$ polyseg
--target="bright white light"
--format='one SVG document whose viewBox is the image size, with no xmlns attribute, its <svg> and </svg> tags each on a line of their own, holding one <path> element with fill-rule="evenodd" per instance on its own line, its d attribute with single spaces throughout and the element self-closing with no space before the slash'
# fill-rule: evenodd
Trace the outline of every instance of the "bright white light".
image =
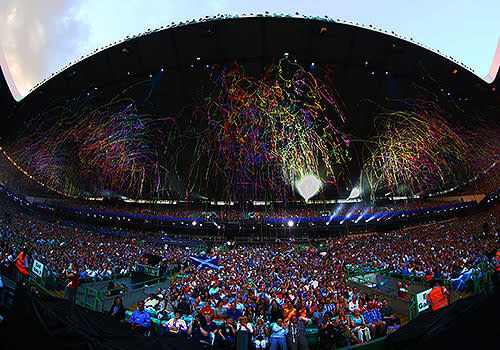
<svg viewBox="0 0 500 350">
<path fill-rule="evenodd" d="M 355 199 L 359 197 L 360 195 L 360 188 L 361 187 L 358 186 L 354 187 L 351 191 L 350 196 L 349 194 L 348 200 L 351 199 Z"/>
<path fill-rule="evenodd" d="M 287 221 L 289 222 L 287 223 L 289 227 L 293 227 L 294 226 L 294 222 L 290 220 L 291 221 Z"/>
<path fill-rule="evenodd" d="M 196 220 L 195 222 L 194 220 L 192 223 L 193 226 L 196 226 L 197 224 Z"/>
<path fill-rule="evenodd" d="M 320 179 L 313 175 L 306 175 L 296 183 L 296 188 L 300 196 L 307 202 L 311 198 L 318 193 L 321 187 L 322 183 Z"/>
</svg>

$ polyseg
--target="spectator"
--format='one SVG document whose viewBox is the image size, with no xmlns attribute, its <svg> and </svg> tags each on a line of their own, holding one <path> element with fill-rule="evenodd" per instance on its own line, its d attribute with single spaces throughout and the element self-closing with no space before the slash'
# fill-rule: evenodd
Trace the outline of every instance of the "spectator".
<svg viewBox="0 0 500 350">
<path fill-rule="evenodd" d="M 289 320 L 290 320 L 292 316 L 296 315 L 297 311 L 290 301 L 287 304 L 286 302 L 286 306 L 283 310 L 283 319 L 286 324 Z"/>
<path fill-rule="evenodd" d="M 147 309 L 155 309 L 159 302 L 157 295 L 153 294 L 150 294 L 145 300 L 144 302 L 146 310 Z"/>
<path fill-rule="evenodd" d="M 270 350 L 277 350 L 278 348 L 281 350 L 287 350 L 286 337 L 287 333 L 288 333 L 286 325 L 283 323 L 283 319 L 279 318 L 276 322 L 271 325 L 270 348 Z"/>
<path fill-rule="evenodd" d="M 226 319 L 226 312 L 227 312 L 226 308 L 223 307 L 223 302 L 221 301 L 220 300 L 217 304 L 217 306 L 214 311 L 214 319 L 223 321 L 222 320 Z"/>
<path fill-rule="evenodd" d="M 382 316 L 384 321 L 386 322 L 387 326 L 395 326 L 395 325 L 399 326 L 400 324 L 400 319 L 394 315 L 392 307 L 389 305 L 387 299 L 383 299 L 382 304 L 382 306 L 379 310 Z"/>
<path fill-rule="evenodd" d="M 176 311 L 179 303 L 178 302 L 176 299 L 176 295 L 174 294 L 172 294 L 166 304 L 165 311 L 169 313 L 172 313 Z"/>
<path fill-rule="evenodd" d="M 177 336 L 184 335 L 188 328 L 185 321 L 181 318 L 181 314 L 179 311 L 175 311 L 174 316 L 173 318 L 172 318 L 164 324 L 164 328 L 166 329 L 168 335 Z"/>
<path fill-rule="evenodd" d="M 206 302 L 205 302 L 203 307 L 200 309 L 200 313 L 203 315 L 209 314 L 211 317 L 212 319 L 214 316 L 214 309 L 210 307 L 210 305 L 208 301 Z"/>
<path fill-rule="evenodd" d="M 116 291 L 112 291 L 115 287 L 114 282 L 112 281 L 110 281 L 107 286 L 106 290 L 108 290 L 103 294 L 106 296 L 113 296 L 111 295 L 116 294 Z"/>
<path fill-rule="evenodd" d="M 120 297 L 116 297 L 108 313 L 110 316 L 121 321 L 125 318 L 125 310 L 123 305 L 122 300 Z"/>
<path fill-rule="evenodd" d="M 240 348 L 240 342 L 242 342 L 247 345 L 246 346 L 247 349 L 251 347 L 251 340 L 254 332 L 252 324 L 248 322 L 247 316 L 243 316 L 238 319 L 238 322 L 239 320 L 236 331 L 237 333 L 237 347 Z"/>
<path fill-rule="evenodd" d="M 254 328 L 254 342 L 256 349 L 266 349 L 268 342 L 269 335 L 269 331 L 268 327 L 264 324 L 264 321 L 261 317 L 257 318 L 256 326 Z"/>
<path fill-rule="evenodd" d="M 365 342 L 371 340 L 370 331 L 366 325 L 366 324 L 363 317 L 360 313 L 359 309 L 356 308 L 350 318 L 350 327 L 352 331 L 353 331 L 357 338 L 359 342 Z"/>
<path fill-rule="evenodd" d="M 382 319 L 382 317 L 378 309 L 373 307 L 373 301 L 368 301 L 366 310 L 364 313 L 364 318 L 370 330 L 371 334 L 371 338 L 376 338 L 385 335 L 387 327 L 386 323 Z"/>
<path fill-rule="evenodd" d="M 144 301 L 139 301 L 137 305 L 138 305 L 137 309 L 131 314 L 130 319 L 130 325 L 131 329 L 140 333 L 144 333 L 150 330 L 151 323 L 150 316 L 148 312 L 144 308 Z"/>
<path fill-rule="evenodd" d="M 231 306 L 229 310 L 227 310 L 226 315 L 231 318 L 235 319 L 235 320 L 240 318 L 242 315 L 242 314 L 241 310 L 236 308 L 236 304 L 235 303 L 231 303 Z"/>
<path fill-rule="evenodd" d="M 283 312 L 276 301 L 274 300 L 271 306 L 270 317 L 270 322 L 272 323 L 276 323 L 279 318 L 283 319 Z"/>
<path fill-rule="evenodd" d="M 305 332 L 306 323 L 310 320 L 306 318 L 298 318 L 297 315 L 293 315 L 290 319 L 288 326 L 288 331 L 286 336 L 287 340 L 288 348 L 290 350 L 308 350 L 308 344 Z"/>
<path fill-rule="evenodd" d="M 79 285 L 79 275 L 77 270 L 73 271 L 72 269 L 72 265 L 71 263 L 65 275 L 67 279 L 67 282 L 65 292 L 65 298 L 74 302 L 77 294 L 77 290 Z"/>
<path fill-rule="evenodd" d="M 185 298 L 182 298 L 178 305 L 177 310 L 179 310 L 182 314 L 186 315 L 191 313 L 191 311 L 189 303 L 187 302 L 187 298 L 183 297 Z"/>
<path fill-rule="evenodd" d="M 227 317 L 225 323 L 222 323 L 216 332 L 216 338 L 221 345 L 225 348 L 233 348 L 235 344 L 236 334 L 236 326 L 233 318 Z"/>
<path fill-rule="evenodd" d="M 192 322 L 187 332 L 189 336 L 190 336 L 195 340 L 205 344 L 210 345 L 211 343 L 210 336 L 210 332 L 206 329 L 207 327 L 205 318 L 201 315 L 196 315 L 194 320 Z"/>
</svg>

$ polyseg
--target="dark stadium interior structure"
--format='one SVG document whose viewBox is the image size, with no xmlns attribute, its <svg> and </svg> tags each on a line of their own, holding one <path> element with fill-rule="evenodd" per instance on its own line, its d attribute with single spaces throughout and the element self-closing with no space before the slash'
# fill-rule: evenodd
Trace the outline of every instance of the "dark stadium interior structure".
<svg viewBox="0 0 500 350">
<path fill-rule="evenodd" d="M 130 38 L 83 59 L 41 84 L 20 102 L 14 101 L 4 78 L 0 77 L 0 234 L 0 348 L 103 349 L 254 349 L 255 340 L 240 328 L 232 344 L 216 334 L 234 320 L 244 324 L 241 314 L 259 324 L 252 310 L 262 312 L 270 334 L 281 316 L 291 331 L 285 342 L 296 343 L 293 318 L 299 315 L 311 350 L 450 348 L 450 340 L 460 341 L 461 347 L 482 348 L 495 336 L 499 323 L 488 321 L 499 302 L 500 280 L 500 136 L 498 78 L 490 85 L 453 61 L 402 38 L 330 20 L 259 15 L 251 18 L 202 19 Z M 301 177 L 316 166 L 325 184 L 310 202 L 291 187 L 298 176 L 287 172 L 302 167 Z M 340 317 L 383 310 L 385 325 L 381 328 L 360 327 Z M 204 313 L 219 317 L 210 343 L 186 329 L 214 321 Z M 168 169 L 133 173 L 145 158 L 154 169 Z M 284 147 L 288 129 L 299 140 L 289 149 Z M 276 115 L 282 113 L 294 121 L 286 129 Z M 329 169 L 325 159 L 340 157 L 347 156 Z M 148 317 L 149 325 L 132 321 L 139 314 Z M 176 313 L 191 326 L 177 328 Z M 118 318 L 117 295 L 125 308 Z M 268 160 L 266 151 L 284 153 Z M 235 134 L 228 139 L 216 127 Z M 335 314 L 336 332 L 327 313 Z M 261 111 L 276 108 L 275 116 Z M 285 171 L 272 166 L 283 162 Z M 148 303 L 145 313 L 138 303 Z M 444 298 L 436 301 L 434 291 Z M 229 157 L 210 158 L 220 153 Z"/>
<path fill-rule="evenodd" d="M 403 39 L 348 25 L 310 19 L 257 17 L 211 21 L 170 28 L 129 40 L 98 53 L 68 68 L 39 87 L 19 103 L 12 100 L 5 81 L 1 82 L 4 124 L 0 133 L 2 147 L 8 151 L 9 147 L 23 132 L 31 119 L 42 111 L 66 103 L 87 93 L 93 94 L 93 104 L 106 103 L 120 93 L 132 98 L 140 105 L 147 104 L 143 112 L 158 116 L 174 117 L 180 129 L 189 127 L 193 109 L 202 97 L 201 90 L 205 88 L 213 66 L 229 66 L 237 62 L 249 76 L 258 76 L 284 56 L 308 70 L 329 70 L 336 89 L 344 105 L 347 118 L 344 132 L 363 140 L 375 136 L 374 116 L 385 109 L 400 108 L 403 99 L 414 98 L 423 90 L 444 106 L 452 106 L 460 111 L 456 116 L 466 128 L 473 128 L 479 120 L 497 125 L 498 95 L 492 91 L 499 79 L 489 85 L 470 72 L 451 61 Z M 186 177 L 190 170 L 186 165 L 193 156 L 194 144 L 189 144 L 180 151 L 175 177 L 166 181 L 174 190 L 160 193 L 148 192 L 139 198 L 164 199 L 205 198 L 209 200 L 277 200 L 273 196 L 251 193 L 228 196 L 223 186 L 212 183 L 212 193 L 198 188 L 187 194 Z M 365 143 L 355 144 L 342 178 L 334 185 L 326 185 L 318 196 L 319 200 L 346 198 L 359 180 L 361 165 L 367 153 Z M 86 188 L 83 183 L 80 195 L 95 196 L 109 188 Z M 422 189 L 422 194 L 448 188 L 455 184 L 443 183 L 438 188 Z M 38 185 L 26 180 L 26 193 L 32 193 Z M 297 194 L 290 194 L 286 200 L 301 200 Z M 384 195 L 387 188 L 382 188 L 377 195 Z M 119 190 L 114 190 L 115 194 L 122 195 Z M 206 164 L 195 165 L 202 169 Z"/>
</svg>

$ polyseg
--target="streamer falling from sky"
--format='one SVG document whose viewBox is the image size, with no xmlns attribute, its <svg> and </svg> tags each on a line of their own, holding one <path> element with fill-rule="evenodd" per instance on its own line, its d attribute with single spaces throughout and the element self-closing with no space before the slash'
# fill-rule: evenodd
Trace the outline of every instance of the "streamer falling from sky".
<svg viewBox="0 0 500 350">
<path fill-rule="evenodd" d="M 316 75 L 283 58 L 266 70 L 262 77 L 249 76 L 236 62 L 231 68 L 212 67 L 211 83 L 205 91 L 203 104 L 195 108 L 194 119 L 200 122 L 198 140 L 195 152 L 195 161 L 192 166 L 189 180 L 193 187 L 213 184 L 213 179 L 221 178 L 229 198 L 235 188 L 247 186 L 259 194 L 268 191 L 275 194 L 292 189 L 295 181 L 306 175 L 313 175 L 325 182 L 336 183 L 348 158 L 349 138 L 340 130 L 346 118 L 342 109 L 342 102 L 331 87 L 322 82 Z"/>
</svg>

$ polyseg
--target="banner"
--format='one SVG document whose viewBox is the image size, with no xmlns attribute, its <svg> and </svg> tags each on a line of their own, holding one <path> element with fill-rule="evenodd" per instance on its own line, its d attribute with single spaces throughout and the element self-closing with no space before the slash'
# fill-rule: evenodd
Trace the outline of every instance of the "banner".
<svg viewBox="0 0 500 350">
<path fill-rule="evenodd" d="M 42 278 L 43 272 L 44 265 L 40 262 L 39 261 L 34 259 L 32 270 L 32 272 L 36 275 Z"/>
<path fill-rule="evenodd" d="M 433 289 L 431 288 L 429 289 L 419 293 L 416 295 L 417 299 L 417 304 L 418 312 L 421 312 L 428 309 L 430 306 L 426 297 L 430 292 Z"/>
</svg>

